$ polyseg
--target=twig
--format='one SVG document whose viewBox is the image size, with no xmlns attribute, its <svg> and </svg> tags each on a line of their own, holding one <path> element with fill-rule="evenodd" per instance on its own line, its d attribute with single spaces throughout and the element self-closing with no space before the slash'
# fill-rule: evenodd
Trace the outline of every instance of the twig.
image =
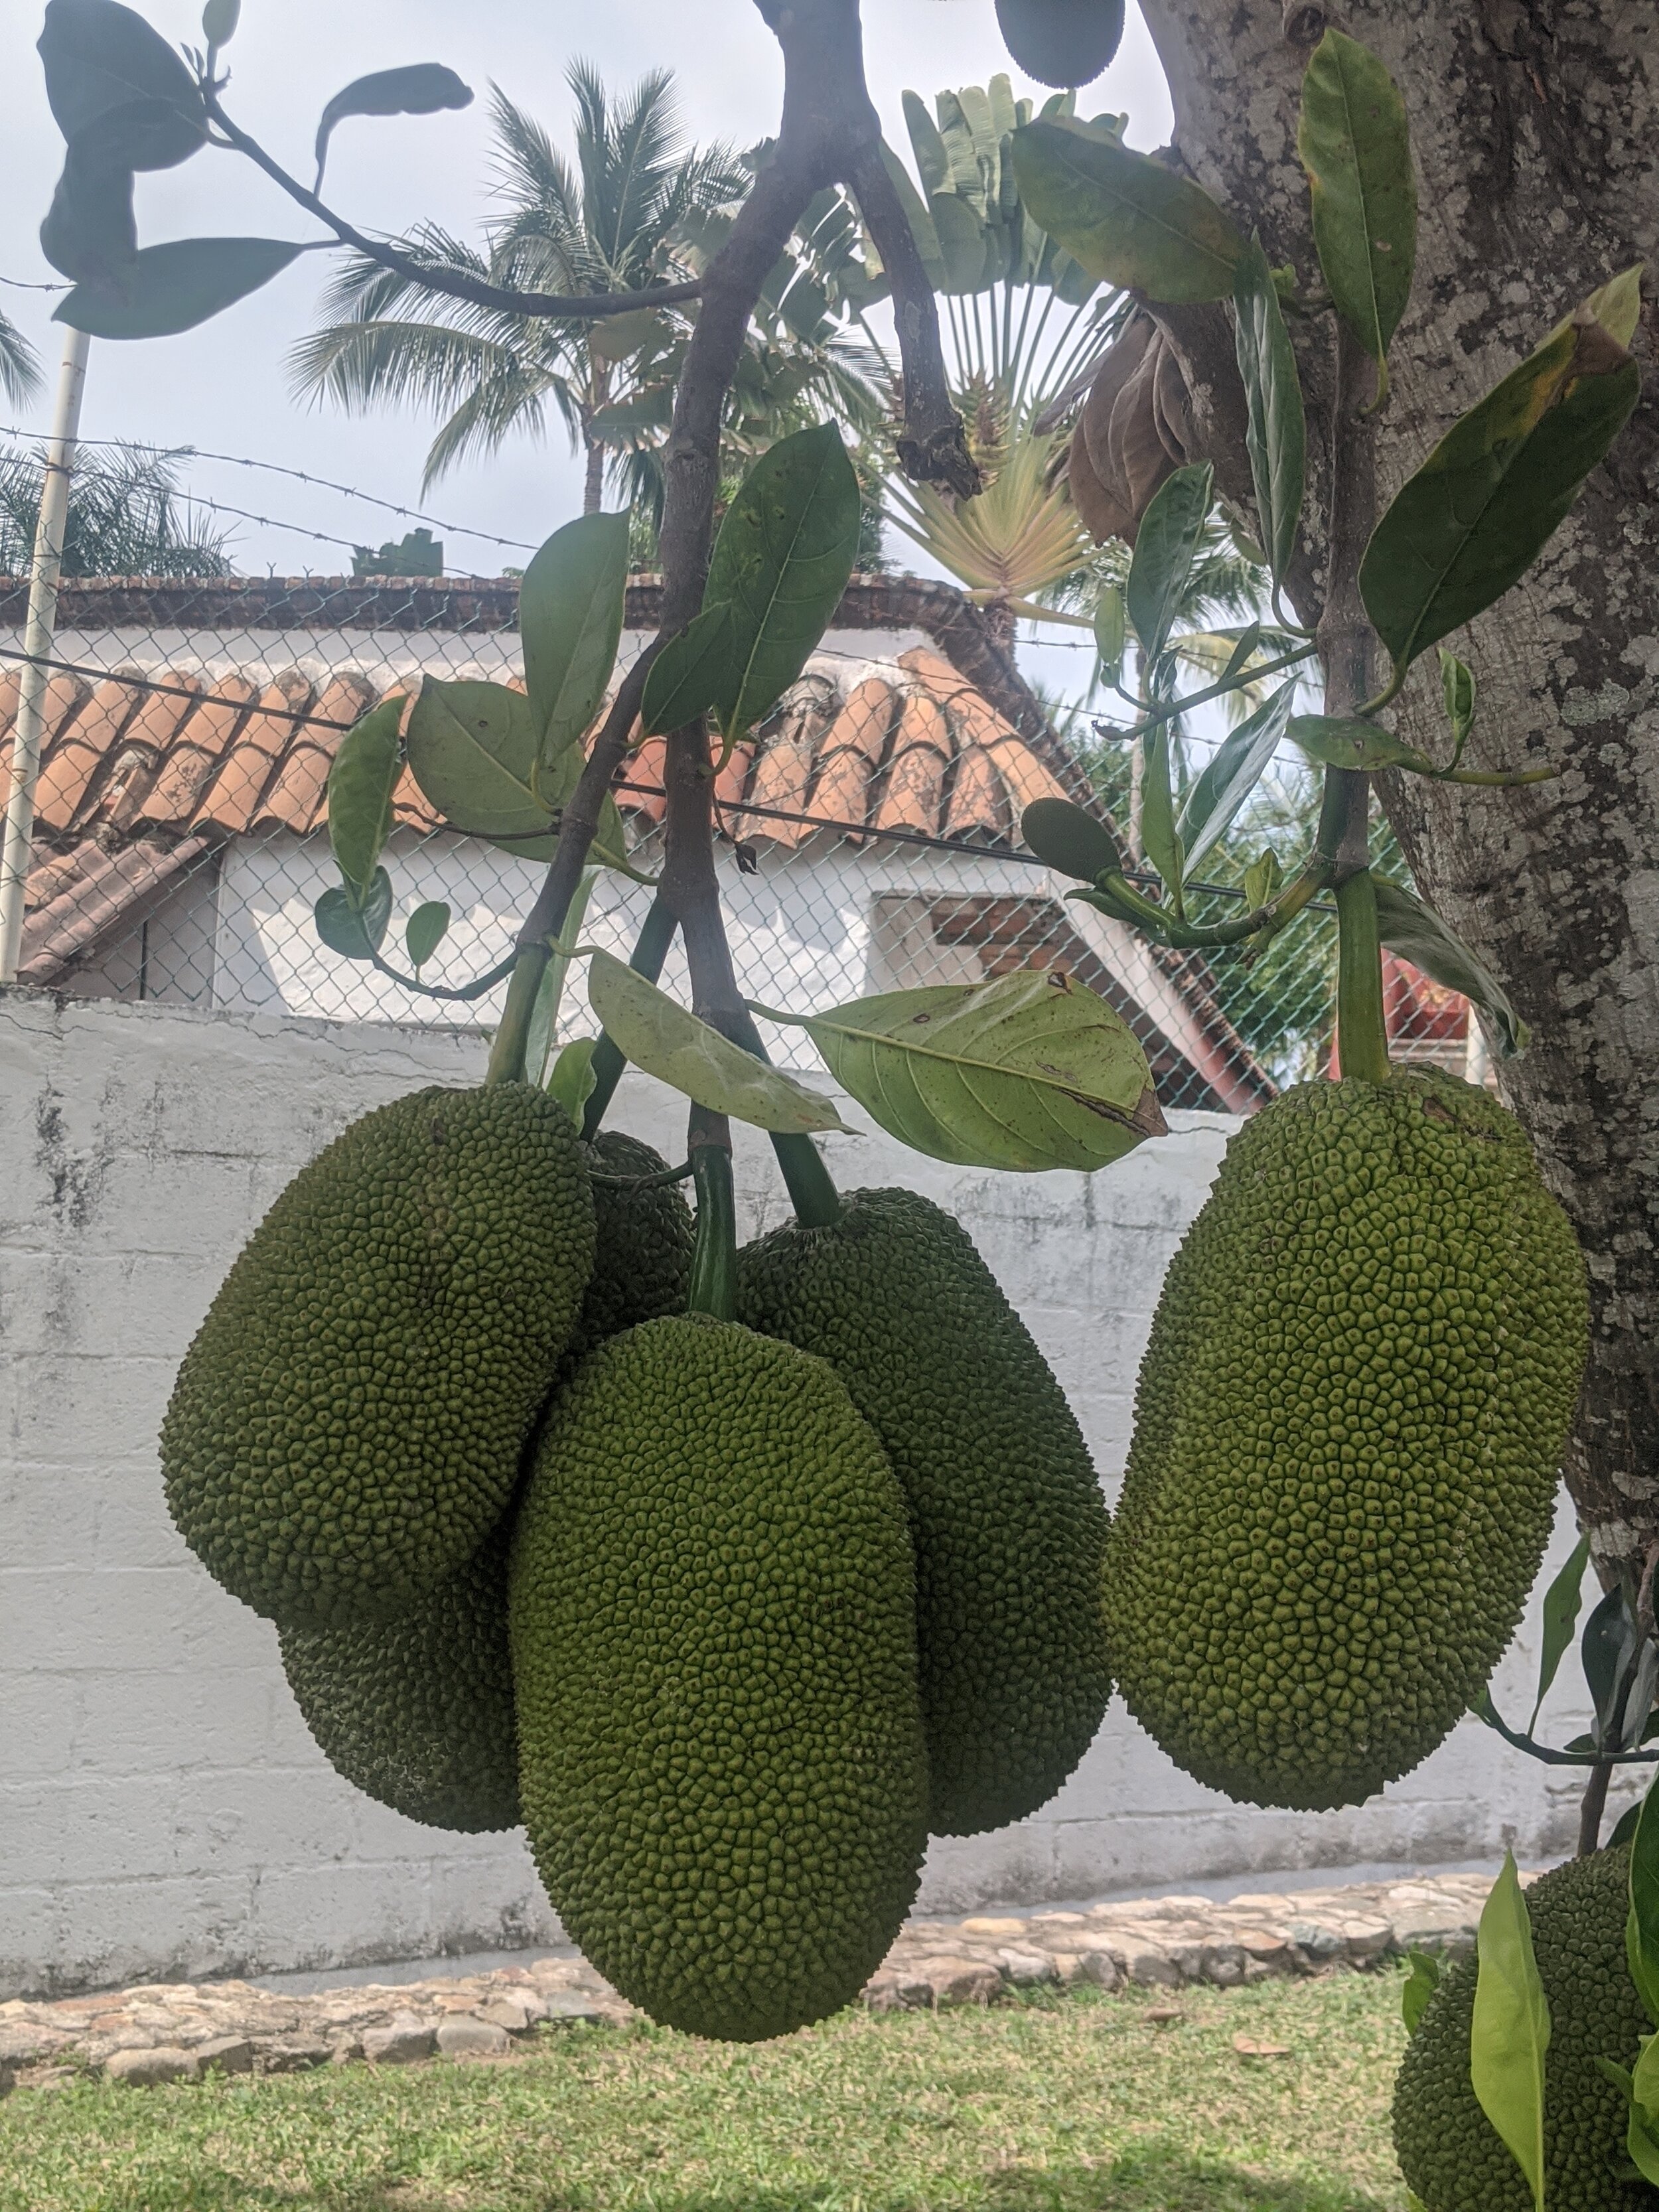
<svg viewBox="0 0 1659 2212">
<path fill-rule="evenodd" d="M 1613 1770 L 1611 1762 L 1604 1759 L 1598 1762 L 1589 1777 L 1581 1804 L 1581 1817 L 1577 1856 L 1586 1857 L 1594 1855 L 1599 1848 L 1601 1830 L 1609 1785 Z"/>
<path fill-rule="evenodd" d="M 433 267 L 357 230 L 291 174 L 226 114 L 215 90 L 204 82 L 201 91 L 207 113 L 218 126 L 229 146 L 252 161 L 295 201 L 333 232 L 337 239 L 380 265 L 431 291 L 494 311 L 534 319 L 598 319 L 647 308 L 690 303 L 702 296 L 702 284 L 695 281 L 616 293 L 569 295 L 524 291 L 496 286 L 458 270 Z"/>
</svg>

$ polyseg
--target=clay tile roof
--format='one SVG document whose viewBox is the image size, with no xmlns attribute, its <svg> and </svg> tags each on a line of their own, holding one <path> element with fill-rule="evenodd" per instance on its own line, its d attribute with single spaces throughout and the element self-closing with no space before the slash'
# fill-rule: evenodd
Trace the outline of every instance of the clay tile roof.
<svg viewBox="0 0 1659 2212">
<path fill-rule="evenodd" d="M 49 678 L 44 701 L 42 745 L 43 759 L 49 752 L 52 743 L 89 696 L 88 686 L 78 678 L 58 672 Z M 0 805 L 3 805 L 9 795 L 9 765 L 13 729 L 21 685 L 21 671 L 14 667 L 0 676 Z M 37 786 L 36 816 L 40 818 L 40 798 Z"/>
<path fill-rule="evenodd" d="M 343 731 L 328 724 L 351 726 L 377 701 L 375 689 L 359 675 L 349 674 L 331 681 L 313 708 L 319 726 L 299 727 L 251 825 L 256 830 L 276 826 L 302 835 L 325 819 L 325 790 L 328 775 Z"/>
<path fill-rule="evenodd" d="M 36 791 L 36 820 L 45 830 L 67 831 L 81 811 L 82 803 L 105 762 L 112 756 L 143 695 L 131 685 L 112 679 L 100 683 L 78 712 L 66 720 L 43 749 L 43 765 Z"/>
<path fill-rule="evenodd" d="M 313 690 L 308 680 L 294 671 L 264 688 L 257 709 L 242 722 L 226 755 L 224 767 L 190 826 L 233 835 L 246 832 L 258 812 L 260 801 L 297 730 L 295 717 L 307 710 Z"/>
<path fill-rule="evenodd" d="M 881 794 L 870 818 L 876 830 L 902 830 L 933 834 L 940 827 L 946 773 L 954 754 L 954 741 L 943 708 L 935 696 L 918 692 L 903 700 Z"/>
<path fill-rule="evenodd" d="M 196 707 L 180 726 L 155 777 L 137 811 L 136 822 L 148 828 L 183 830 L 193 818 L 204 788 L 220 769 L 247 708 L 258 697 L 258 687 L 243 678 L 234 676 L 215 680 L 212 696 Z"/>
<path fill-rule="evenodd" d="M 818 749 L 819 769 L 812 795 L 812 811 L 820 817 L 860 824 L 868 818 L 870 791 L 886 750 L 898 695 L 892 685 L 873 676 L 857 684 L 823 736 Z"/>
</svg>

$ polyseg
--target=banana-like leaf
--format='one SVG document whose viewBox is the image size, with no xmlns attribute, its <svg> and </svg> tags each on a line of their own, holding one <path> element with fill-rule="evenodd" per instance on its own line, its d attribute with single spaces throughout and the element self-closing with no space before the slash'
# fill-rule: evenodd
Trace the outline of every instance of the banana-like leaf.
<svg viewBox="0 0 1659 2212">
<path fill-rule="evenodd" d="M 405 926 L 405 948 L 410 966 L 416 973 L 432 957 L 447 933 L 453 918 L 452 910 L 447 902 L 433 901 L 422 903 L 410 915 Z"/>
<path fill-rule="evenodd" d="M 1403 764 L 1424 772 L 1432 765 L 1422 753 L 1370 721 L 1355 718 L 1306 715 L 1290 718 L 1286 734 L 1303 751 L 1326 765 L 1352 770 L 1372 770 Z"/>
<path fill-rule="evenodd" d="M 1629 1879 L 1630 1906 L 1627 1936 L 1627 1953 L 1632 1977 L 1650 2019 L 1659 2027 L 1659 1804 L 1656 1804 L 1654 1787 L 1650 1787 L 1640 1808 L 1632 1847 Z M 1651 2100 L 1659 2118 L 1659 2094 Z"/>
<path fill-rule="evenodd" d="M 1398 669 L 1498 600 L 1531 566 L 1570 509 L 1591 470 L 1601 461 L 1635 406 L 1641 379 L 1626 346 L 1634 327 L 1639 270 L 1632 269 L 1601 289 L 1456 423 L 1392 501 L 1367 546 L 1359 576 L 1364 605 Z"/>
<path fill-rule="evenodd" d="M 1268 766 L 1285 733 L 1297 686 L 1293 679 L 1286 683 L 1222 742 L 1188 791 L 1176 826 L 1185 856 L 1186 871 L 1190 875 L 1224 836 Z"/>
<path fill-rule="evenodd" d="M 1376 876 L 1373 878 L 1382 943 L 1443 986 L 1462 993 L 1491 1018 L 1498 1030 L 1499 1057 L 1511 1058 L 1525 1050 L 1530 1035 L 1502 986 L 1474 953 L 1457 938 L 1432 911 L 1401 886 Z"/>
<path fill-rule="evenodd" d="M 488 838 L 534 839 L 549 834 L 554 808 L 538 798 L 532 784 L 538 757 L 540 731 L 529 696 L 504 685 L 477 680 L 447 682 L 427 677 L 409 719 L 406 743 L 410 767 L 423 794 L 453 830 Z"/>
<path fill-rule="evenodd" d="M 1540 1666 L 1535 1704 L 1525 1733 L 1532 1734 L 1564 1655 L 1574 1640 L 1582 1607 L 1583 1580 L 1589 1555 L 1589 1536 L 1583 1537 L 1547 1589 L 1543 1601 Z"/>
<path fill-rule="evenodd" d="M 1408 1953 L 1410 1972 L 1402 1991 L 1402 2018 L 1408 2034 L 1414 2034 L 1430 2000 L 1437 1988 L 1441 1978 L 1439 1960 L 1433 1954 L 1413 1949 Z"/>
<path fill-rule="evenodd" d="M 1021 832 L 1028 848 L 1053 870 L 1091 884 L 1101 873 L 1119 872 L 1124 863 L 1115 841 L 1103 823 L 1068 800 L 1039 799 L 1026 808 L 1021 817 Z"/>
<path fill-rule="evenodd" d="M 366 962 L 372 958 L 383 942 L 391 915 L 392 897 L 391 880 L 385 867 L 377 867 L 365 893 L 361 896 L 345 886 L 336 886 L 322 894 L 313 906 L 313 921 L 319 940 L 329 949 L 353 960 Z"/>
<path fill-rule="evenodd" d="M 1386 390 L 1385 353 L 1409 297 L 1414 266 L 1417 220 L 1416 189 L 1404 101 L 1381 60 L 1356 40 L 1332 27 L 1324 33 L 1304 75 L 1297 149 L 1310 179 L 1315 247 L 1338 313 L 1382 372 L 1378 394 Z"/>
<path fill-rule="evenodd" d="M 268 283 L 307 249 L 301 244 L 259 238 L 225 237 L 179 240 L 141 250 L 106 283 L 77 283 L 54 310 L 54 319 L 94 337 L 112 340 L 136 340 L 177 334 L 197 326 Z"/>
<path fill-rule="evenodd" d="M 629 527 L 627 514 L 586 514 L 555 532 L 533 556 L 520 583 L 520 618 L 528 697 L 541 732 L 540 760 L 549 763 L 587 732 L 604 695 L 613 667 L 623 622 Z"/>
<path fill-rule="evenodd" d="M 1087 127 L 1057 117 L 1030 123 L 1013 133 L 1012 160 L 1028 214 L 1094 277 L 1171 304 L 1223 299 L 1231 295 L 1244 240 L 1229 217 L 1200 185 Z"/>
<path fill-rule="evenodd" d="M 768 1130 L 784 1132 L 847 1131 L 832 1102 L 786 1073 L 762 1061 L 692 1013 L 622 961 L 602 951 L 590 956 L 589 1001 L 608 1035 L 629 1061 L 708 1109 Z"/>
<path fill-rule="evenodd" d="M 1180 468 L 1168 478 L 1149 504 L 1140 523 L 1125 590 L 1127 616 L 1148 664 L 1161 656 L 1181 604 L 1211 503 L 1214 472 L 1208 463 Z"/>
<path fill-rule="evenodd" d="M 933 987 L 868 998 L 815 1016 L 786 1014 L 757 1007 L 768 1018 L 806 1028 L 839 1081 L 888 1133 L 930 1157 L 963 1164 L 1018 1171 L 1068 1169 L 1088 1173 L 1165 1129 L 1140 1045 L 1116 1011 L 1060 969 L 1016 972 L 979 985 Z"/>
<path fill-rule="evenodd" d="M 361 897 L 367 895 L 393 821 L 393 792 L 401 772 L 400 725 L 405 702 L 402 695 L 391 695 L 369 711 L 342 739 L 328 776 L 326 797 L 327 826 L 332 854 L 345 884 Z"/>
<path fill-rule="evenodd" d="M 1534 1954 L 1529 1917 L 1511 1851 L 1482 1911 L 1478 1935 L 1478 1972 L 1471 2029 L 1470 2080 L 1480 2108 L 1518 2165 L 1530 2191 L 1535 2212 L 1546 2212 L 1544 2113 L 1546 2066 L 1551 2033 L 1550 2012 Z"/>
<path fill-rule="evenodd" d="M 320 119 L 314 148 L 317 167 L 316 188 L 320 189 L 330 141 L 338 122 L 352 116 L 383 117 L 403 113 L 422 114 L 463 108 L 472 103 L 473 92 L 453 70 L 438 64 L 407 65 L 375 72 L 353 82 L 329 100 Z"/>
<path fill-rule="evenodd" d="M 735 648 L 730 607 L 722 605 L 706 606 L 690 625 L 665 645 L 648 670 L 641 701 L 641 729 L 643 737 L 665 734 L 684 727 L 709 710 L 729 684 Z"/>
<path fill-rule="evenodd" d="M 1305 417 L 1297 365 L 1269 267 L 1258 236 L 1241 252 L 1234 283 L 1237 357 L 1248 402 L 1247 447 L 1252 471 L 1261 538 L 1275 581 L 1282 581 L 1291 558 L 1304 495 L 1306 441 Z"/>
<path fill-rule="evenodd" d="M 826 423 L 780 440 L 751 467 L 727 510 L 714 544 L 705 592 L 705 607 L 729 606 L 732 632 L 728 665 L 714 702 L 723 736 L 730 742 L 759 720 L 797 678 L 842 600 L 856 557 L 860 524 L 860 498 L 857 477 L 836 425 Z"/>
</svg>

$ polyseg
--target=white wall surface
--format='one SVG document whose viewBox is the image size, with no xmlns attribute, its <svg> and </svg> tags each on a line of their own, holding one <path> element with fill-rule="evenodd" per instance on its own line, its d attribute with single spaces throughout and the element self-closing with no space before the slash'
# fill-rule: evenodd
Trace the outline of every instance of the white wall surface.
<svg viewBox="0 0 1659 2212">
<path fill-rule="evenodd" d="M 163 1507 L 154 1439 L 177 1363 L 233 1255 L 292 1173 L 357 1115 L 422 1084 L 476 1082 L 485 1049 L 477 1033 L 311 1022 L 0 992 L 0 1996 L 156 1978 L 340 1965 L 516 1946 L 555 1932 L 520 1838 L 447 1837 L 383 1810 L 337 1779 L 312 1743 L 283 1681 L 273 1629 L 216 1588 L 179 1542 Z M 1574 1790 L 1468 1724 L 1417 1773 L 1359 1810 L 1316 1817 L 1236 1807 L 1179 1774 L 1115 1705 L 1079 1773 L 1039 1816 L 994 1837 L 936 1845 L 925 1876 L 924 1909 L 1044 1899 L 1243 1873 L 1388 1860 L 1426 1863 L 1498 1853 L 1560 1854 L 1571 1843 Z M 986 1176 L 922 1162 L 878 1135 L 830 1140 L 843 1183 L 908 1182 L 957 1213 L 1035 1333 L 1076 1407 L 1109 1490 L 1122 1468 L 1134 1371 L 1164 1266 L 1218 1163 L 1230 1122 L 1188 1115 L 1170 1135 L 1093 1177 Z M 615 1118 L 677 1158 L 678 1103 L 655 1085 L 627 1078 Z M 744 1231 L 787 1212 L 763 1143 L 744 1141 L 738 1167 Z M 1518 1649 L 1499 1677 L 1499 1705 L 1525 1712 L 1534 1660 Z"/>
</svg>

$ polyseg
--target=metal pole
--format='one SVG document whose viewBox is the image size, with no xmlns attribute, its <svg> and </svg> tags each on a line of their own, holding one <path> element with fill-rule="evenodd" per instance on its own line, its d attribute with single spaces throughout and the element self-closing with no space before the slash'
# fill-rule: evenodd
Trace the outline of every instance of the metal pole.
<svg viewBox="0 0 1659 2212">
<path fill-rule="evenodd" d="M 15 982 L 21 951 L 46 691 L 50 672 L 40 662 L 51 653 L 57 617 L 59 573 L 90 340 L 88 334 L 68 328 L 65 337 L 34 542 L 24 653 L 33 657 L 22 664 L 12 743 L 9 790 L 0 859 L 0 984 Z"/>
</svg>

